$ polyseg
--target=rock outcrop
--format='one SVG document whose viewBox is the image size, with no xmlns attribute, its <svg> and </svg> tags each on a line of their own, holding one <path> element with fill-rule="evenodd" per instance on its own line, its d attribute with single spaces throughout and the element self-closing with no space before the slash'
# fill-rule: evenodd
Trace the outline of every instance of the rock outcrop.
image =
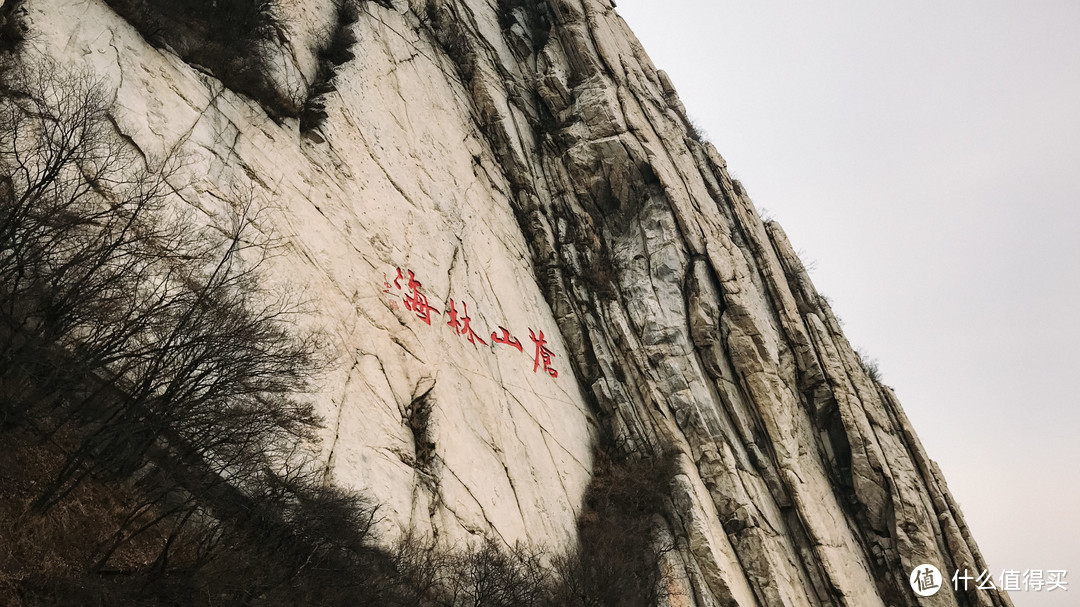
<svg viewBox="0 0 1080 607">
<path fill-rule="evenodd" d="M 176 192 L 210 223 L 240 190 L 263 204 L 256 225 L 282 238 L 282 253 L 268 261 L 275 279 L 306 294 L 310 321 L 331 336 L 337 357 L 316 399 L 328 424 L 322 448 L 327 479 L 375 496 L 386 536 L 420 533 L 453 545 L 490 537 L 558 548 L 573 542 L 597 444 L 640 458 L 674 457 L 665 517 L 657 523 L 655 542 L 663 544 L 664 605 L 795 607 L 1011 606 L 1005 594 L 975 589 L 918 599 L 908 587 L 908 573 L 924 562 L 946 572 L 987 568 L 956 504 L 893 394 L 865 369 L 778 224 L 763 221 L 712 145 L 697 137 L 669 80 L 651 62 L 608 0 L 414 0 L 359 4 L 350 53 L 320 90 L 320 54 L 338 26 L 339 3 L 331 0 L 274 2 L 276 36 L 264 42 L 265 84 L 295 112 L 317 94 L 323 119 L 301 131 L 299 119 L 229 88 L 212 66 L 187 63 L 166 38 L 156 46 L 103 0 L 25 0 L 31 46 L 63 63 L 87 67 L 116 94 L 115 128 L 147 157 L 178 156 L 185 162 Z"/>
</svg>

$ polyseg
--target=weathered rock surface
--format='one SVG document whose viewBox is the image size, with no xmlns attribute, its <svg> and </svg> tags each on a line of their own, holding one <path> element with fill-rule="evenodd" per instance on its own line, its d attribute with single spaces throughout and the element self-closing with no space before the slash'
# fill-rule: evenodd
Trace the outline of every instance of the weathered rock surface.
<svg viewBox="0 0 1080 607">
<path fill-rule="evenodd" d="M 670 81 L 653 65 L 608 0 L 412 0 L 361 4 L 353 59 L 339 68 L 319 132 L 302 135 L 295 120 L 272 120 L 263 108 L 167 50 L 157 50 L 101 0 L 27 0 L 35 47 L 65 63 L 87 66 L 116 92 L 115 126 L 148 157 L 175 153 L 186 162 L 177 192 L 210 221 L 239 191 L 265 203 L 257 224 L 284 239 L 283 253 L 270 261 L 274 277 L 301 290 L 310 302 L 309 320 L 331 334 L 338 357 L 317 400 L 329 426 L 323 447 L 327 478 L 377 497 L 389 536 L 413 531 L 456 544 L 483 535 L 559 548 L 571 542 L 599 435 L 638 457 L 676 456 L 667 518 L 657 535 L 675 547 L 665 555 L 666 605 L 791 607 L 1010 606 L 1006 595 L 978 590 L 917 599 L 908 588 L 907 573 L 926 562 L 950 575 L 957 569 L 982 570 L 986 566 L 936 465 L 929 459 L 891 390 L 869 375 L 777 224 L 763 222 L 713 146 L 696 138 Z M 332 0 L 278 4 L 286 36 L 275 54 L 277 83 L 289 94 L 313 81 L 318 46 L 332 26 Z M 410 296 L 410 270 L 438 313 L 425 322 Z M 530 336 L 542 333 L 552 357 L 548 374 Z M 523 347 L 496 343 L 504 327 Z"/>
</svg>

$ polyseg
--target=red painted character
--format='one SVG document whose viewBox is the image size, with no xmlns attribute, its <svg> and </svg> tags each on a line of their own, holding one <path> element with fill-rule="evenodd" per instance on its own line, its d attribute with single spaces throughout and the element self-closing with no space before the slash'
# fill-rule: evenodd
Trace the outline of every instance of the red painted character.
<svg viewBox="0 0 1080 607">
<path fill-rule="evenodd" d="M 517 339 L 512 337 L 507 329 L 501 326 L 497 327 L 501 330 L 503 335 L 499 337 L 496 332 L 492 331 L 491 338 L 494 343 L 509 345 L 516 348 L 521 352 L 523 352 L 523 348 L 521 342 Z"/>
<path fill-rule="evenodd" d="M 477 340 L 482 344 L 487 345 L 475 332 L 471 327 L 471 319 L 468 315 L 467 308 L 467 304 L 463 301 L 461 302 L 463 307 L 462 320 L 464 322 L 459 322 L 454 300 L 450 299 L 450 308 L 446 311 L 451 320 L 446 323 L 453 328 L 455 332 L 461 335 L 466 335 L 469 342 L 475 344 Z"/>
<path fill-rule="evenodd" d="M 428 298 L 421 291 L 422 284 L 416 280 L 413 272 L 408 270 L 409 278 L 408 287 L 411 293 L 404 298 L 406 309 L 413 311 L 418 317 L 429 325 L 431 324 L 431 313 L 440 314 L 442 313 L 429 305 Z M 399 278 L 402 278 L 400 268 L 398 271 Z M 397 279 L 395 279 L 395 286 L 397 283 Z"/>
<path fill-rule="evenodd" d="M 544 370 L 553 378 L 558 378 L 558 371 L 551 367 L 551 359 L 555 354 L 545 346 L 547 342 L 541 330 L 538 338 L 531 328 L 529 330 L 530 336 L 536 347 L 536 351 L 534 363 L 534 374 L 542 361 Z"/>
</svg>

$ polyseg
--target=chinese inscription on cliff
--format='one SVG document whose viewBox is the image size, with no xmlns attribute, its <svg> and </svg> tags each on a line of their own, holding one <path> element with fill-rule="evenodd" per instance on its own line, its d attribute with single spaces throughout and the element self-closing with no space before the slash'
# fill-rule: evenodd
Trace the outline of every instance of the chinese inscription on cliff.
<svg viewBox="0 0 1080 607">
<path fill-rule="evenodd" d="M 435 319 L 432 315 L 441 317 L 454 332 L 474 345 L 489 345 L 474 329 L 466 301 L 449 299 L 447 307 L 443 311 L 434 307 L 422 289 L 423 285 L 416 277 L 413 271 L 396 268 L 396 275 L 392 280 L 384 273 L 384 293 L 394 295 L 394 289 L 401 295 L 405 308 L 429 326 L 441 319 Z M 556 355 L 546 346 L 548 342 L 542 330 L 538 332 L 529 327 L 529 336 L 534 346 L 534 374 L 541 368 L 552 378 L 558 378 L 558 371 L 553 367 L 552 360 Z M 491 345 L 504 345 L 517 349 L 521 354 L 525 352 L 521 341 L 512 335 L 507 328 L 498 325 L 497 330 L 490 332 Z"/>
</svg>

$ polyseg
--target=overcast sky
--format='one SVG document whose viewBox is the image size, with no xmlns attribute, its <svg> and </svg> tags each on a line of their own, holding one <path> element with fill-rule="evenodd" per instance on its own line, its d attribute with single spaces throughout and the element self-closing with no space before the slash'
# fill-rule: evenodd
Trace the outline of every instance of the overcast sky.
<svg viewBox="0 0 1080 607">
<path fill-rule="evenodd" d="M 818 289 L 830 297 L 851 341 L 879 361 L 885 382 L 895 388 L 931 456 L 939 462 L 997 579 L 1002 569 L 1069 569 L 1070 592 L 1011 592 L 1017 607 L 1074 607 L 1080 603 L 1080 401 L 1075 388 L 1080 375 L 1080 103 L 1080 2 L 1075 0 L 866 2 L 857 0 L 808 2 L 688 0 L 618 0 L 618 8 L 657 66 L 670 74 L 690 115 L 702 127 L 759 207 L 779 221 L 808 263 Z"/>
</svg>

